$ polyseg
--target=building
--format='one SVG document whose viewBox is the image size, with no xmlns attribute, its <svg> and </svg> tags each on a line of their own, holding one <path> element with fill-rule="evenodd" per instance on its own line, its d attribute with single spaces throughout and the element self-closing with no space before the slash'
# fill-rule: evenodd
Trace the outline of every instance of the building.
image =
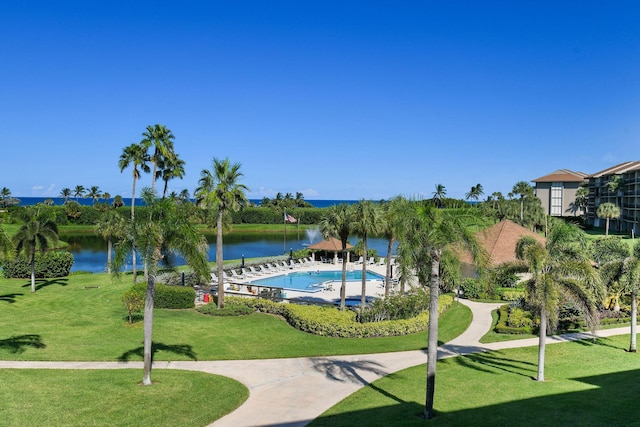
<svg viewBox="0 0 640 427">
<path fill-rule="evenodd" d="M 579 216 L 585 213 L 580 206 L 575 203 L 577 190 L 582 184 L 586 182 L 588 175 L 581 172 L 576 172 L 566 169 L 561 169 L 531 181 L 535 183 L 535 194 L 541 200 L 543 209 L 546 215 L 557 216 Z"/>
</svg>

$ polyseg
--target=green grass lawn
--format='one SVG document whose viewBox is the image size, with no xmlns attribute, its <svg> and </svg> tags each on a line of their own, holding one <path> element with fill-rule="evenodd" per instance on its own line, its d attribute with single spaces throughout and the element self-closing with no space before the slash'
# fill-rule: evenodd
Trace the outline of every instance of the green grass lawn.
<svg viewBox="0 0 640 427">
<path fill-rule="evenodd" d="M 318 418 L 310 426 L 415 426 L 422 425 L 445 426 L 498 426 L 503 425 L 532 426 L 575 426 L 638 425 L 640 412 L 636 400 L 640 390 L 640 354 L 626 352 L 629 336 L 619 336 L 610 338 L 551 345 L 546 347 L 546 382 L 540 383 L 533 381 L 537 371 L 537 347 L 505 350 L 448 359 L 438 362 L 435 404 L 436 418 L 427 423 L 419 418 L 424 405 L 426 367 L 422 365 L 395 373 L 379 380 L 350 396 Z"/>
<path fill-rule="evenodd" d="M 130 276 L 122 276 L 125 281 L 113 282 L 107 274 L 83 274 L 64 278 L 38 281 L 36 294 L 31 294 L 28 279 L 0 279 L 0 360 L 70 360 L 89 361 L 142 360 L 143 322 L 128 325 L 127 314 L 121 299 L 123 292 L 130 287 Z M 260 313 L 239 317 L 214 317 L 203 315 L 193 310 L 156 310 L 154 317 L 154 360 L 207 360 L 272 358 L 353 354 L 411 350 L 425 348 L 427 341 L 426 332 L 406 336 L 364 339 L 321 337 L 296 330 L 279 317 Z M 457 304 L 445 314 L 442 323 L 441 341 L 448 341 L 465 330 L 471 319 L 468 308 Z"/>
<path fill-rule="evenodd" d="M 130 369 L 114 370 L 36 370 L 2 369 L 0 425 L 5 426 L 201 426 L 209 424 L 238 407 L 249 396 L 248 388 L 229 378 L 197 372 L 161 370 L 154 370 L 152 377 L 154 382 L 153 386 L 139 386 L 143 371 Z"/>
</svg>

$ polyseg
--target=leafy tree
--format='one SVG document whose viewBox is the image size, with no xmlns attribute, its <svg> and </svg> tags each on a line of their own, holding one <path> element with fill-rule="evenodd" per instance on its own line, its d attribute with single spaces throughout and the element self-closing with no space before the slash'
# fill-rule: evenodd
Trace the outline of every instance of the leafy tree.
<svg viewBox="0 0 640 427">
<path fill-rule="evenodd" d="M 216 255 L 218 284 L 218 308 L 224 307 L 223 266 L 223 216 L 227 213 L 236 211 L 247 204 L 246 192 L 249 188 L 238 182 L 243 175 L 240 171 L 241 163 L 231 163 L 228 158 L 221 160 L 214 158 L 212 164 L 212 171 L 203 170 L 195 193 L 197 204 L 202 207 L 216 212 L 216 228 L 217 232 L 216 245 Z"/>
<path fill-rule="evenodd" d="M 581 310 L 589 327 L 594 331 L 598 318 L 594 301 L 602 300 L 603 290 L 598 276 L 582 247 L 583 234 L 575 225 L 562 222 L 558 222 L 553 227 L 545 246 L 536 242 L 524 247 L 523 259 L 528 267 L 531 277 L 525 284 L 529 303 L 537 312 L 540 319 L 537 381 L 544 381 L 544 366 L 547 331 L 556 325 L 558 308 L 563 297 L 572 300 Z"/>
<path fill-rule="evenodd" d="M 8 255 L 8 254 L 13 248 L 12 242 L 4 228 L 0 226 L 0 254 L 4 257 Z"/>
<path fill-rule="evenodd" d="M 576 192 L 574 204 L 577 210 L 582 211 L 586 217 L 588 205 L 589 195 L 589 191 L 587 187 L 581 186 Z"/>
<path fill-rule="evenodd" d="M 619 218 L 621 213 L 619 207 L 612 203 L 607 202 L 599 205 L 596 213 L 599 218 L 605 218 L 606 220 L 605 236 L 608 236 L 609 227 L 610 219 L 615 218 Z"/>
<path fill-rule="evenodd" d="M 451 245 L 457 245 L 470 251 L 476 263 L 483 264 L 486 256 L 468 225 L 468 218 L 478 218 L 479 211 L 475 209 L 459 209 L 453 210 L 439 209 L 430 204 L 412 201 L 405 201 L 398 209 L 399 214 L 403 219 L 398 230 L 399 252 L 399 260 L 403 271 L 413 270 L 420 285 L 429 288 L 430 299 L 429 306 L 429 322 L 427 360 L 426 396 L 424 412 L 425 418 L 433 418 L 434 414 L 433 408 L 435 388 L 438 336 L 438 313 L 440 278 L 440 264 L 444 250 Z"/>
<path fill-rule="evenodd" d="M 443 202 L 446 196 L 446 189 L 444 185 L 442 184 L 437 184 L 435 188 L 437 189 L 431 194 L 433 195 L 432 199 L 436 204 L 439 209 L 443 206 Z"/>
<path fill-rule="evenodd" d="M 85 187 L 81 185 L 77 185 L 74 190 L 73 192 L 74 196 L 76 199 L 77 202 L 79 200 L 77 199 L 84 197 L 86 191 Z"/>
<path fill-rule="evenodd" d="M 124 204 L 122 196 L 118 195 L 117 194 L 114 198 L 113 203 L 113 207 L 116 208 L 124 206 Z"/>
<path fill-rule="evenodd" d="M 352 229 L 355 234 L 362 239 L 363 245 L 363 257 L 368 258 L 367 241 L 369 236 L 375 236 L 382 230 L 384 217 L 381 214 L 380 206 L 369 201 L 361 200 L 353 207 L 353 218 Z M 360 311 L 364 310 L 366 302 L 366 286 L 367 280 L 366 275 L 368 262 L 365 260 L 362 264 L 362 285 Z"/>
<path fill-rule="evenodd" d="M 129 226 L 128 237 L 117 243 L 112 268 L 112 274 L 119 275 L 127 255 L 133 247 L 137 248 L 149 269 L 145 298 L 144 313 L 144 364 L 143 385 L 151 385 L 153 314 L 155 299 L 156 277 L 159 263 L 164 260 L 168 251 L 178 252 L 201 278 L 206 276 L 208 271 L 206 241 L 197 229 L 181 211 L 174 204 L 167 200 L 156 200 L 151 191 L 144 191 L 143 196 L 150 215 L 135 218 L 136 224 Z"/>
<path fill-rule="evenodd" d="M 155 183 L 158 176 L 158 168 L 162 162 L 166 162 L 175 157 L 173 144 L 174 136 L 172 132 L 166 126 L 159 124 L 152 126 L 147 126 L 146 131 L 142 134 L 143 138 L 140 143 L 146 153 L 152 146 L 153 148 L 152 153 L 149 158 L 151 163 L 153 166 L 151 191 L 155 193 Z"/>
<path fill-rule="evenodd" d="M 351 229 L 351 225 L 353 221 L 353 208 L 345 203 L 337 205 L 333 205 L 327 209 L 320 222 L 320 230 L 325 238 L 335 237 L 341 241 L 342 259 L 343 259 L 342 268 L 342 278 L 340 292 L 340 309 L 345 310 L 346 292 L 346 273 L 347 245 Z"/>
<path fill-rule="evenodd" d="M 40 209 L 30 209 L 25 211 L 25 222 L 13 237 L 13 242 L 15 246 L 16 254 L 23 254 L 28 258 L 31 269 L 31 290 L 33 294 L 36 291 L 35 286 L 35 255 L 38 248 L 43 252 L 48 248 L 56 244 L 58 240 L 58 232 L 56 224 L 50 218 L 48 211 L 40 211 Z"/>
<path fill-rule="evenodd" d="M 121 174 L 128 166 L 132 166 L 132 176 L 133 180 L 131 202 L 131 222 L 135 223 L 135 210 L 136 184 L 140 176 L 141 171 L 149 173 L 150 169 L 148 163 L 150 159 L 144 148 L 138 144 L 131 144 L 123 149 L 123 152 L 119 159 L 119 166 Z M 137 278 L 136 261 L 136 254 L 135 245 L 132 248 L 132 263 L 133 283 L 136 283 Z"/>
<path fill-rule="evenodd" d="M 109 210 L 102 214 L 96 226 L 96 232 L 106 240 L 108 244 L 107 255 L 107 265 L 108 273 L 111 274 L 111 268 L 113 241 L 115 239 L 119 239 L 123 237 L 123 232 L 126 227 L 126 222 L 124 218 L 114 210 Z"/>
<path fill-rule="evenodd" d="M 513 186 L 512 193 L 515 195 L 519 195 L 520 205 L 520 224 L 523 225 L 525 224 L 524 217 L 524 203 L 526 198 L 531 198 L 534 194 L 534 190 L 532 186 L 528 182 L 524 181 L 519 181 Z"/>
</svg>

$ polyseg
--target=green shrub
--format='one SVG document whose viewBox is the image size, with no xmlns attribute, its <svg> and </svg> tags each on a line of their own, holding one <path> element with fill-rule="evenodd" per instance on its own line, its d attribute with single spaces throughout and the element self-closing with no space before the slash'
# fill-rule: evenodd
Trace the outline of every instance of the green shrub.
<svg viewBox="0 0 640 427">
<path fill-rule="evenodd" d="M 386 320 L 391 320 L 408 319 L 417 316 L 428 309 L 429 305 L 429 296 L 426 291 L 422 289 L 418 289 L 406 295 L 400 295 L 392 296 L 386 299 L 377 299 L 362 311 L 357 314 L 357 321 L 361 323 L 374 322 L 378 322 Z"/>
<path fill-rule="evenodd" d="M 509 319 L 510 309 L 508 305 L 504 305 L 499 308 L 498 313 L 499 317 L 498 322 L 494 330 L 496 333 L 509 334 L 530 334 L 534 333 L 533 320 L 531 320 L 531 326 L 509 326 Z M 515 321 L 524 322 L 523 320 L 519 319 L 517 314 L 515 319 Z M 513 310 L 517 310 L 524 311 L 523 310 L 516 308 Z"/>
<path fill-rule="evenodd" d="M 497 292 L 501 299 L 505 301 L 520 301 L 526 297 L 526 291 L 522 289 L 510 289 L 498 289 Z"/>
<path fill-rule="evenodd" d="M 213 316 L 239 316 L 252 314 L 256 311 L 255 309 L 245 305 L 238 305 L 226 304 L 224 308 L 218 309 L 216 303 L 209 303 L 195 309 L 200 313 Z"/>
<path fill-rule="evenodd" d="M 43 254 L 39 251 L 35 256 L 35 274 L 37 278 L 53 278 L 69 276 L 74 260 L 73 255 L 67 251 L 48 251 Z M 17 257 L 16 259 L 3 261 L 3 273 L 5 278 L 29 278 L 31 274 L 31 267 L 29 261 L 24 257 Z"/>
<path fill-rule="evenodd" d="M 460 288 L 463 292 L 464 297 L 468 299 L 474 299 L 479 297 L 483 290 L 482 287 L 482 283 L 479 279 L 467 278 L 460 283 Z"/>
<path fill-rule="evenodd" d="M 140 313 L 144 307 L 144 295 L 145 294 L 133 289 L 129 289 L 131 290 L 126 291 L 122 298 L 122 300 L 126 307 L 128 312 L 129 323 L 132 324 L 133 322 L 133 317 L 134 313 Z"/>
<path fill-rule="evenodd" d="M 174 286 L 170 286 L 160 283 L 156 283 L 155 291 L 154 308 L 165 309 L 187 309 L 195 307 L 195 303 L 196 293 L 194 289 L 190 287 Z M 144 296 L 146 293 L 146 289 L 147 285 L 144 283 L 140 283 L 132 286 L 133 291 L 140 293 Z"/>
<path fill-rule="evenodd" d="M 513 307 L 509 309 L 507 324 L 508 326 L 518 328 L 522 327 L 526 327 L 531 328 L 533 325 L 533 321 L 529 312 L 526 311 L 519 308 L 513 308 Z"/>
</svg>

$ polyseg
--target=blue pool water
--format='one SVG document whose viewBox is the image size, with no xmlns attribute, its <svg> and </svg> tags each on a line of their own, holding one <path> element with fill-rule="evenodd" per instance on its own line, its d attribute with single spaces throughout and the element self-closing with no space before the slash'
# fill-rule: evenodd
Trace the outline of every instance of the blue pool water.
<svg viewBox="0 0 640 427">
<path fill-rule="evenodd" d="M 317 292 L 322 290 L 324 282 L 332 281 L 335 282 L 341 282 L 342 278 L 342 271 L 321 271 L 319 272 L 293 272 L 281 275 L 263 279 L 251 280 L 252 284 L 263 286 L 277 287 L 289 290 L 308 292 Z M 346 281 L 362 281 L 362 271 L 357 271 L 347 271 Z M 381 280 L 385 277 L 367 270 L 366 280 Z"/>
</svg>

